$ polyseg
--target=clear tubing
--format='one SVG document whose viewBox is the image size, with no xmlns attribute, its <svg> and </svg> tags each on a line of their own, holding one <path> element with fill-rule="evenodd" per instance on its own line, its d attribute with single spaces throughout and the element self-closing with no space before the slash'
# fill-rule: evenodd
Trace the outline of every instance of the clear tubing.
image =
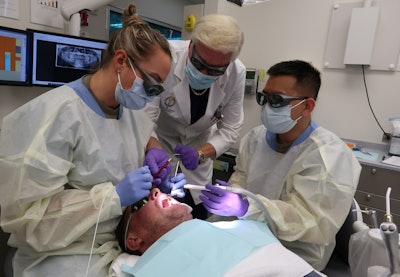
<svg viewBox="0 0 400 277">
<path fill-rule="evenodd" d="M 391 187 L 389 187 L 387 188 L 386 197 L 386 213 L 389 217 L 391 215 L 390 202 Z"/>
<path fill-rule="evenodd" d="M 233 187 L 229 186 L 216 186 L 218 187 L 225 190 L 236 193 L 245 195 L 247 196 L 256 202 L 258 206 L 262 209 L 265 218 L 270 229 L 272 233 L 276 236 L 276 232 L 275 228 L 274 223 L 267 210 L 265 206 L 256 195 L 249 191 L 242 188 Z M 205 186 L 197 185 L 188 184 L 184 185 L 185 190 L 186 189 L 201 190 L 207 190 Z"/>
</svg>

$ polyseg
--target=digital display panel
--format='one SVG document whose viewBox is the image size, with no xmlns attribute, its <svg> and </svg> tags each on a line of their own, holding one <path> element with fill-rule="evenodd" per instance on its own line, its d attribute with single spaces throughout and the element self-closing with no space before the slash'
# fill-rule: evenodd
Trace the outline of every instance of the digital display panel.
<svg viewBox="0 0 400 277">
<path fill-rule="evenodd" d="M 103 51 L 107 46 L 107 42 L 98 40 L 53 33 L 30 30 L 32 39 L 32 85 L 49 86 L 54 87 L 59 86 L 77 79 L 96 70 L 103 55 Z"/>
<path fill-rule="evenodd" d="M 0 85 L 30 85 L 30 73 L 29 69 L 30 61 L 30 49 L 28 33 L 25 31 L 4 27 L 0 27 Z"/>
</svg>

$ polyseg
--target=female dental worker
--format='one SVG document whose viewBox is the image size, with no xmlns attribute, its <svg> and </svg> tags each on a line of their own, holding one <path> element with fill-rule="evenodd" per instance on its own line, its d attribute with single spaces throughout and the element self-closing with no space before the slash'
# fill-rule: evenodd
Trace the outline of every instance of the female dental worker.
<svg viewBox="0 0 400 277">
<path fill-rule="evenodd" d="M 130 5 L 124 12 L 123 27 L 110 40 L 98 71 L 41 95 L 16 110 L 3 119 L 0 141 L 0 182 L 1 226 L 4 231 L 10 233 L 9 245 L 17 249 L 13 262 L 14 276 L 24 277 L 67 276 L 106 276 L 110 262 L 120 253 L 114 237 L 114 232 L 124 208 L 149 194 L 153 182 L 160 183 L 153 180 L 149 167 L 163 164 L 168 157 L 161 149 L 155 150 L 156 142 L 151 136 L 153 130 L 151 121 L 141 108 L 163 90 L 160 84 L 167 76 L 172 62 L 168 43 L 163 36 L 138 17 L 135 5 Z M 146 149 L 150 154 L 146 159 L 149 166 L 143 166 Z M 166 176 L 169 170 L 164 170 L 161 175 Z"/>
<path fill-rule="evenodd" d="M 210 182 L 212 177 L 212 158 L 216 158 L 227 150 L 237 140 L 243 120 L 243 103 L 246 68 L 237 58 L 243 44 L 243 35 L 235 19 L 229 16 L 220 14 L 211 14 L 203 17 L 197 22 L 192 32 L 190 41 L 170 41 L 171 50 L 173 58 L 171 71 L 163 84 L 166 91 L 146 106 L 146 110 L 156 123 L 155 129 L 161 145 L 168 154 L 178 153 L 183 165 L 181 168 L 186 177 L 188 183 L 203 185 Z M 204 208 L 200 205 L 194 209 L 194 215 L 201 218 L 205 217 L 198 208 Z M 196 204 L 200 203 L 198 191 L 191 191 L 193 199 Z"/>
</svg>

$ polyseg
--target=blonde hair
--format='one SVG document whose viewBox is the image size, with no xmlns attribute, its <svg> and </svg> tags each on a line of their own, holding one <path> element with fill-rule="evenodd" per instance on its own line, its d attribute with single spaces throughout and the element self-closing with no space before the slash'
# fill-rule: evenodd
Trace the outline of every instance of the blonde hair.
<svg viewBox="0 0 400 277">
<path fill-rule="evenodd" d="M 120 49 L 127 51 L 128 55 L 136 61 L 142 61 L 149 57 L 153 53 L 154 49 L 158 46 L 166 53 L 171 56 L 169 44 L 165 37 L 157 30 L 151 28 L 147 22 L 140 18 L 136 11 L 136 7 L 134 4 L 130 4 L 123 12 L 123 27 L 115 32 L 109 42 L 100 65 L 103 66 L 112 60 L 116 51 Z"/>
<path fill-rule="evenodd" d="M 199 42 L 212 49 L 225 54 L 232 53 L 231 61 L 235 60 L 238 56 L 241 50 L 244 40 L 244 33 L 241 31 L 237 22 L 233 17 L 221 14 L 210 14 L 202 17 L 196 24 L 192 32 L 191 39 L 195 45 L 198 41 Z"/>
</svg>

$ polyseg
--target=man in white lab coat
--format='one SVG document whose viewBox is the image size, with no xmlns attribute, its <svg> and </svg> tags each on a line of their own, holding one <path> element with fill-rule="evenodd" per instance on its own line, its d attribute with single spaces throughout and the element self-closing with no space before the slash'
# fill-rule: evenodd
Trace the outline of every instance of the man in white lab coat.
<svg viewBox="0 0 400 277">
<path fill-rule="evenodd" d="M 163 85 L 165 92 L 147 105 L 146 110 L 156 123 L 156 132 L 162 147 L 169 154 L 175 153 L 180 154 L 181 168 L 189 183 L 204 185 L 210 182 L 212 177 L 212 159 L 217 157 L 226 151 L 237 140 L 243 120 L 243 102 L 246 70 L 243 64 L 237 59 L 243 43 L 243 35 L 235 19 L 229 16 L 220 14 L 214 14 L 205 16 L 196 23 L 190 41 L 169 41 L 173 58 L 171 70 Z M 199 205 L 198 193 L 191 191 L 195 203 Z"/>
<path fill-rule="evenodd" d="M 361 167 L 351 150 L 338 136 L 320 126 L 310 118 L 314 108 L 321 82 L 319 71 L 307 62 L 296 60 L 278 63 L 268 70 L 269 78 L 262 92 L 257 92 L 257 102 L 262 106 L 261 119 L 263 124 L 252 129 L 242 139 L 233 174 L 228 182 L 232 185 L 242 187 L 256 194 L 265 206 L 274 222 L 277 236 L 284 245 L 310 263 L 314 268 L 321 270 L 325 267 L 335 246 L 335 236 L 348 214 L 358 183 Z M 204 191 L 200 197 L 208 211 L 220 215 L 225 215 L 256 219 L 262 216 L 262 209 L 251 200 L 245 199 L 240 195 L 227 191 L 212 185 L 205 185 L 211 192 Z M 216 181 L 222 185 L 229 185 L 224 181 Z"/>
</svg>

